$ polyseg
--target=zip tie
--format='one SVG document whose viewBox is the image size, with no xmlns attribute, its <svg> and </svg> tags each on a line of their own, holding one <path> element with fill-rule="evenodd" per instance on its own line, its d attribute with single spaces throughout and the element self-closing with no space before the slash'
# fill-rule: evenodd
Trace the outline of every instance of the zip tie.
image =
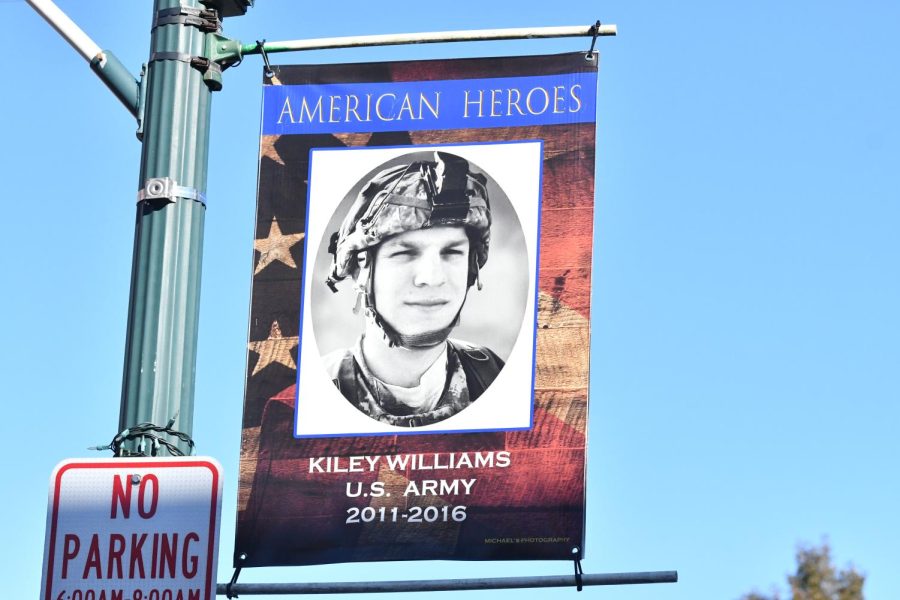
<svg viewBox="0 0 900 600">
<path fill-rule="evenodd" d="M 275 73 L 272 69 L 269 61 L 267 53 L 264 46 L 266 39 L 261 40 L 263 41 L 257 40 L 257 48 L 260 52 L 264 62 L 265 68 L 264 75 L 270 79 L 274 77 Z"/>
</svg>

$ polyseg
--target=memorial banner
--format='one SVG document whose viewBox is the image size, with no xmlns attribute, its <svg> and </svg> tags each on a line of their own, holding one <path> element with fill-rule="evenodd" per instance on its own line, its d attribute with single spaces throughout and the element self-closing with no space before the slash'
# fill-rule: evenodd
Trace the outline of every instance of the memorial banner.
<svg viewBox="0 0 900 600">
<path fill-rule="evenodd" d="M 258 198 L 235 554 L 235 566 L 297 565 L 360 561 L 439 559 L 481 560 L 567 559 L 584 554 L 586 422 L 588 390 L 597 56 L 578 53 L 552 56 L 279 67 L 264 82 Z"/>
</svg>

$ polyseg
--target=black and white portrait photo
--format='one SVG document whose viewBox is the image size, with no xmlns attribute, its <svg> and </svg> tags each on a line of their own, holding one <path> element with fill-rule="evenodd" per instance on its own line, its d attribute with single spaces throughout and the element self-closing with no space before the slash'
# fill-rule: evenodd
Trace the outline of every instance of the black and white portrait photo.
<svg viewBox="0 0 900 600">
<path fill-rule="evenodd" d="M 527 142 L 392 148 L 328 149 L 311 151 L 302 305 L 295 431 L 297 437 L 523 429 L 531 426 L 534 361 L 535 295 L 540 196 L 541 143 Z"/>
</svg>

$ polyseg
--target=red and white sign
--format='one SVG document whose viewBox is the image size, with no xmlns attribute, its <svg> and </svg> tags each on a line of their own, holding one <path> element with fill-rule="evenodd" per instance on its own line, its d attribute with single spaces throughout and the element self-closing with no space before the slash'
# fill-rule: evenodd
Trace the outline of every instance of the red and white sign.
<svg viewBox="0 0 900 600">
<path fill-rule="evenodd" d="M 45 542 L 41 600 L 210 600 L 214 599 L 222 489 L 222 469 L 216 460 L 206 457 L 178 458 L 70 459 L 58 464 L 51 478 Z"/>
</svg>

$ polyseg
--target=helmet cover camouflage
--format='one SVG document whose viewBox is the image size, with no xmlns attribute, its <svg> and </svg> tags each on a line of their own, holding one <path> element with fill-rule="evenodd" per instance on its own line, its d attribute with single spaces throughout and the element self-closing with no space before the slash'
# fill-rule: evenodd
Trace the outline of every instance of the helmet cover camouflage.
<svg viewBox="0 0 900 600">
<path fill-rule="evenodd" d="M 366 184 L 360 192 L 338 231 L 333 234 L 329 250 L 333 255 L 332 267 L 328 282 L 331 286 L 349 276 L 356 277 L 359 267 L 357 259 L 359 252 L 376 246 L 388 237 L 404 232 L 438 226 L 464 226 L 472 242 L 470 250 L 473 260 L 468 285 L 476 283 L 477 271 L 487 262 L 490 239 L 491 214 L 486 186 L 487 178 L 482 173 L 471 171 L 468 161 L 449 153 L 435 151 L 435 161 L 417 161 L 399 165 L 381 171 Z"/>
</svg>

